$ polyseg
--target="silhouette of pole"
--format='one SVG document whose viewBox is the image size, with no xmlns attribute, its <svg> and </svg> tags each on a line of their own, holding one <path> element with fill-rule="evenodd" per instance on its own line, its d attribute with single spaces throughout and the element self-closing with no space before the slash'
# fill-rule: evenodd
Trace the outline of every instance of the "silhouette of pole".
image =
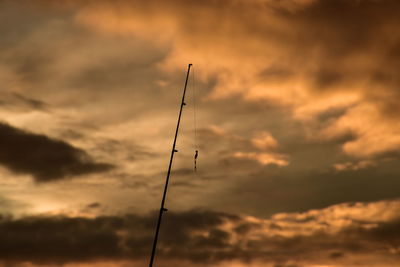
<svg viewBox="0 0 400 267">
<path fill-rule="evenodd" d="M 169 164 L 163 195 L 156 228 L 154 239 L 153 243 L 151 256 L 150 260 L 149 267 L 152 267 L 153 265 L 154 260 L 156 252 L 158 237 L 162 219 L 163 213 L 167 211 L 168 210 L 164 207 L 166 198 L 169 181 L 174 155 L 179 150 L 176 150 L 176 142 L 179 130 L 180 123 L 183 107 L 187 104 L 184 102 L 185 98 L 186 91 L 190 70 L 192 64 L 189 64 L 188 67 L 182 98 L 179 114 L 177 124 L 175 135 L 172 148 Z"/>
</svg>

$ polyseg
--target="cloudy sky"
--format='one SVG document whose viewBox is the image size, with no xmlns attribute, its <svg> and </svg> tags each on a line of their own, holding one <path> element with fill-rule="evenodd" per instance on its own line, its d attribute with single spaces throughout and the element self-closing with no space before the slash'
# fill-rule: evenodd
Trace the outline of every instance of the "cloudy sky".
<svg viewBox="0 0 400 267">
<path fill-rule="evenodd" d="M 182 121 L 166 206 L 169 210 L 164 216 L 155 266 L 223 267 L 400 267 L 400 79 L 400 2 L 396 0 L 122 0 L 0 0 L 0 266 L 47 267 L 143 267 L 148 264 L 154 228 L 166 174 L 187 66 L 193 64 Z M 199 149 L 197 172 L 193 172 L 194 149 Z M 195 141 L 194 113 L 196 109 L 197 137 Z"/>
</svg>

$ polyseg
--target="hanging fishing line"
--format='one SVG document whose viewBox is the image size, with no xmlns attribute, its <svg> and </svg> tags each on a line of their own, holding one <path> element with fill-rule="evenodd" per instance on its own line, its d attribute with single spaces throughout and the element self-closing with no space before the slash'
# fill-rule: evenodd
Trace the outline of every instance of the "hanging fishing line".
<svg viewBox="0 0 400 267">
<path fill-rule="evenodd" d="M 194 170 L 196 173 L 197 169 L 197 161 L 198 155 L 197 136 L 197 128 L 196 107 L 196 101 L 195 82 L 195 72 L 193 67 L 192 74 L 192 82 L 193 100 L 193 114 L 194 132 L 194 148 L 195 152 L 194 157 Z"/>
</svg>

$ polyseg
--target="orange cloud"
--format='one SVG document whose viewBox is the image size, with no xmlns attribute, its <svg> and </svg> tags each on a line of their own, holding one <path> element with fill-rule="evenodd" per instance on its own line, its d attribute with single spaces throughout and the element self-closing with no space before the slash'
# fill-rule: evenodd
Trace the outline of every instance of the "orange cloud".
<svg viewBox="0 0 400 267">
<path fill-rule="evenodd" d="M 382 118 L 391 100 L 384 96 L 393 89 L 392 71 L 378 75 L 378 70 L 390 66 L 395 58 L 386 56 L 384 51 L 392 51 L 399 39 L 398 31 L 391 26 L 396 17 L 390 9 L 398 6 L 397 2 L 389 0 L 381 1 L 309 1 L 305 0 L 267 1 L 226 1 L 222 4 L 214 1 L 204 1 L 197 3 L 178 0 L 165 2 L 153 0 L 145 2 L 120 0 L 80 3 L 75 22 L 107 34 L 131 35 L 169 48 L 168 56 L 157 65 L 164 71 L 174 71 L 190 62 L 195 63 L 199 79 L 206 81 L 216 77 L 216 84 L 210 96 L 216 99 L 238 94 L 248 101 L 266 100 L 292 108 L 293 118 L 307 121 L 316 119 L 319 115 L 337 109 L 349 109 L 347 113 L 324 131 L 325 135 L 332 136 L 347 129 L 355 133 L 356 139 L 343 145 L 343 152 L 356 157 L 367 157 L 399 148 L 398 126 Z M 391 28 L 395 34 L 386 35 Z M 363 42 L 356 40 L 357 34 Z M 333 10 L 343 10 L 336 14 Z M 345 26 L 355 24 L 354 28 Z M 376 101 L 377 97 L 384 102 Z"/>
<path fill-rule="evenodd" d="M 258 132 L 256 136 L 251 139 L 252 144 L 257 148 L 261 150 L 266 149 L 272 148 L 276 148 L 278 145 L 277 141 L 276 141 L 270 133 L 266 132 Z"/>
<path fill-rule="evenodd" d="M 349 133 L 353 134 L 356 137 L 352 140 L 345 142 L 342 147 L 344 152 L 350 155 L 361 158 L 374 156 L 375 155 L 398 150 L 400 147 L 400 124 L 398 120 L 384 117 L 375 105 L 364 103 L 349 109 L 344 115 L 323 130 L 322 135 L 329 138 L 337 137 Z"/>
<path fill-rule="evenodd" d="M 248 159 L 258 161 L 260 164 L 265 165 L 271 164 L 281 166 L 285 166 L 289 165 L 289 163 L 284 155 L 276 154 L 272 153 L 254 152 L 235 152 L 233 155 L 234 158 L 244 159 Z"/>
</svg>

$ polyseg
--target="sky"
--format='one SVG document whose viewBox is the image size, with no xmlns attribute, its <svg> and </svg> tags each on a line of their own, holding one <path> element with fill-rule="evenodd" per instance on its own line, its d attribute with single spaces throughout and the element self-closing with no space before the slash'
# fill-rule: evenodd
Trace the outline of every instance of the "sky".
<svg viewBox="0 0 400 267">
<path fill-rule="evenodd" d="M 193 64 L 188 83 L 186 98 L 166 204 L 169 211 L 164 214 L 155 266 L 224 267 L 400 267 L 400 76 L 400 2 L 396 0 L 170 0 L 0 0 L 0 265 L 7 267 L 143 267 L 148 265 L 155 226 L 166 175 L 188 63 Z M 193 160 L 195 149 L 199 151 L 196 173 Z"/>
</svg>

